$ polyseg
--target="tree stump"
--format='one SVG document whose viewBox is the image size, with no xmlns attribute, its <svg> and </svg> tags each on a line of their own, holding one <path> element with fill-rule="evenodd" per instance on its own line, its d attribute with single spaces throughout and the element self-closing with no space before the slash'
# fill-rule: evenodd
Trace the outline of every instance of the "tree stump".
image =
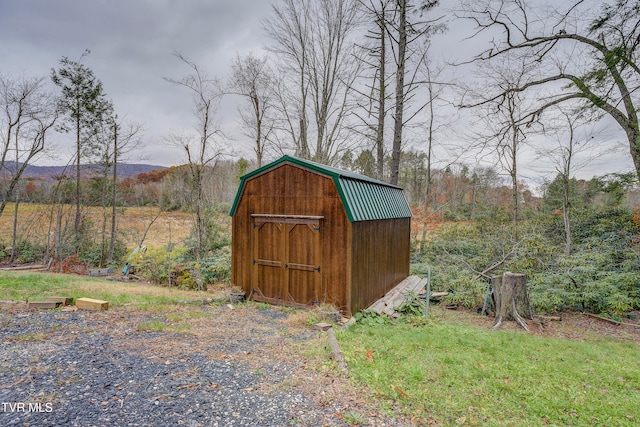
<svg viewBox="0 0 640 427">
<path fill-rule="evenodd" d="M 514 321 L 529 333 L 528 325 L 524 319 L 533 319 L 532 311 L 529 302 L 526 284 L 526 275 L 505 272 L 502 277 L 498 276 L 492 278 L 496 307 L 496 320 L 492 329 L 497 329 L 502 325 L 503 321 Z"/>
</svg>

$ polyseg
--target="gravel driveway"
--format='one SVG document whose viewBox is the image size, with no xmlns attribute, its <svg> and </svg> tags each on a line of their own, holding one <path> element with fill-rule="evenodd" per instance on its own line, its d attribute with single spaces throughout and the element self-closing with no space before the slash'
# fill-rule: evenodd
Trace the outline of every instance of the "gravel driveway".
<svg viewBox="0 0 640 427">
<path fill-rule="evenodd" d="M 357 392 L 349 388 L 348 379 L 329 367 L 318 366 L 317 356 L 310 362 L 300 349 L 326 338 L 308 327 L 292 325 L 288 313 L 274 308 L 207 306 L 177 308 L 170 313 L 119 307 L 105 312 L 73 311 L 29 311 L 24 304 L 5 305 L 0 310 L 0 426 L 287 426 L 292 425 L 327 426 L 354 425 L 352 414 L 359 414 L 361 425 L 404 425 L 371 413 L 370 403 L 360 400 Z"/>
</svg>

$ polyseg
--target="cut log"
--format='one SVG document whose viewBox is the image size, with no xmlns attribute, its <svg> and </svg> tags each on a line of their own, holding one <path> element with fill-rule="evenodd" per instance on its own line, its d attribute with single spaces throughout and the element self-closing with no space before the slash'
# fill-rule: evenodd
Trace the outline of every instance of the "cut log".
<svg viewBox="0 0 640 427">
<path fill-rule="evenodd" d="M 619 325 L 628 326 L 636 328 L 640 328 L 640 324 L 635 324 L 623 322 L 618 321 L 586 312 L 582 313 L 586 316 L 602 320 L 611 323 L 615 325 Z"/>
<path fill-rule="evenodd" d="M 29 301 L 28 306 L 28 308 L 47 309 L 53 309 L 57 308 L 62 304 L 61 302 L 43 301 Z"/>
<path fill-rule="evenodd" d="M 331 328 L 333 326 L 330 324 L 325 322 L 321 322 L 314 325 L 317 330 L 325 331 Z"/>
<path fill-rule="evenodd" d="M 78 298 L 76 302 L 76 306 L 80 309 L 95 311 L 99 311 L 108 310 L 109 303 L 106 301 L 88 298 Z"/>
<path fill-rule="evenodd" d="M 541 315 L 539 316 L 534 316 L 537 318 L 541 319 L 545 321 L 562 321 L 562 317 L 560 316 L 555 316 Z"/>
<path fill-rule="evenodd" d="M 49 296 L 51 297 L 46 297 L 45 301 L 48 302 L 57 302 L 61 304 L 66 306 L 68 305 L 72 305 L 73 301 L 73 297 L 69 297 Z"/>
<path fill-rule="evenodd" d="M 47 267 L 46 265 L 39 264 L 37 265 L 28 265 L 24 266 L 8 267 L 2 268 L 3 271 L 15 271 L 34 270 L 43 269 Z"/>
<path fill-rule="evenodd" d="M 89 271 L 89 275 L 93 277 L 97 277 L 106 276 L 113 274 L 114 272 L 113 268 L 100 268 L 96 269 L 90 269 Z"/>
<path fill-rule="evenodd" d="M 506 272 L 501 276 L 493 277 L 492 280 L 496 304 L 496 321 L 492 328 L 496 329 L 500 327 L 504 321 L 516 321 L 517 324 L 528 332 L 529 330 L 525 319 L 533 319 L 533 317 L 529 302 L 526 285 L 526 275 Z"/>
<path fill-rule="evenodd" d="M 340 348 L 334 333 L 333 328 L 330 327 L 326 330 L 328 339 L 332 352 L 334 360 L 337 362 L 338 366 L 341 370 L 346 371 L 347 369 L 347 365 L 345 361 L 344 356 Z"/>
</svg>

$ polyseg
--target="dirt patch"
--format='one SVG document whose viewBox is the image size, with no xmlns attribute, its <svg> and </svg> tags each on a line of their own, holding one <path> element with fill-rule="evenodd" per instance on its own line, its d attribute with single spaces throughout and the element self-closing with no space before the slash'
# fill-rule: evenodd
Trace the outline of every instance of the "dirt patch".
<svg viewBox="0 0 640 427">
<path fill-rule="evenodd" d="M 541 325 L 535 322 L 526 321 L 533 335 L 582 341 L 587 340 L 595 340 L 607 337 L 634 342 L 640 344 L 640 327 L 633 327 L 625 325 L 617 325 L 577 312 L 554 313 L 554 317 L 560 317 L 560 321 L 552 320 L 543 321 Z M 481 316 L 473 312 L 461 309 L 449 310 L 436 305 L 433 309 L 437 316 L 449 321 L 470 324 L 483 328 L 490 329 L 493 325 L 495 320 L 493 316 Z M 505 330 L 523 330 L 514 322 L 504 322 L 501 328 Z M 624 319 L 623 323 L 640 324 L 640 312 L 633 312 L 637 314 L 636 319 Z"/>
</svg>

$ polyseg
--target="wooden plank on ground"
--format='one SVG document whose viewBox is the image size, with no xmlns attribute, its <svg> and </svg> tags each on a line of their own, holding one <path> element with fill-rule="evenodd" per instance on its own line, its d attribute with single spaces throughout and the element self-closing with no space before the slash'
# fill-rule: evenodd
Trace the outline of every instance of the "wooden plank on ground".
<svg viewBox="0 0 640 427">
<path fill-rule="evenodd" d="M 423 289 L 426 285 L 428 280 L 427 278 L 423 278 L 423 279 L 418 280 L 414 285 L 409 288 L 408 287 L 408 291 L 412 291 L 416 293 L 420 293 L 418 292 Z"/>
<path fill-rule="evenodd" d="M 90 269 L 89 271 L 89 275 L 94 277 L 107 276 L 113 274 L 114 271 L 113 268 L 98 268 L 96 269 Z"/>
<path fill-rule="evenodd" d="M 42 269 L 46 268 L 46 265 L 38 264 L 36 265 L 29 265 L 23 266 L 9 267 L 3 268 L 0 270 L 7 271 L 14 271 L 33 270 Z"/>
<path fill-rule="evenodd" d="M 374 311 L 379 314 L 385 314 L 389 316 L 396 316 L 396 309 L 406 302 L 407 295 L 411 292 L 417 292 L 425 286 L 427 282 L 427 279 L 422 279 L 417 276 L 409 276 L 388 292 L 381 298 L 370 306 L 369 309 Z"/>
<path fill-rule="evenodd" d="M 47 309 L 53 309 L 58 308 L 61 304 L 61 302 L 41 301 L 30 301 L 28 304 L 28 308 Z"/>
<path fill-rule="evenodd" d="M 46 297 L 45 301 L 48 302 L 58 302 L 62 305 L 72 305 L 73 303 L 73 299 L 74 298 L 70 297 L 51 296 L 47 297 Z"/>
<path fill-rule="evenodd" d="M 88 298 L 78 298 L 76 301 L 76 307 L 87 310 L 96 311 L 108 310 L 109 303 L 106 301 Z"/>
<path fill-rule="evenodd" d="M 421 286 L 422 280 L 416 276 L 412 276 L 412 280 L 408 280 L 399 290 L 399 291 L 391 300 L 387 301 L 387 306 L 393 310 L 403 305 L 406 301 L 408 295 L 412 292 L 416 293 Z M 390 315 L 393 313 L 386 313 Z"/>
<path fill-rule="evenodd" d="M 448 295 L 448 292 L 432 292 L 430 296 L 430 297 L 435 298 L 440 298 Z"/>
<path fill-rule="evenodd" d="M 374 311 L 379 314 L 382 314 L 383 310 L 387 307 L 389 301 L 395 297 L 407 284 L 410 279 L 415 276 L 410 276 L 401 282 L 392 289 L 388 291 L 385 295 L 369 307 L 369 309 Z"/>
</svg>

